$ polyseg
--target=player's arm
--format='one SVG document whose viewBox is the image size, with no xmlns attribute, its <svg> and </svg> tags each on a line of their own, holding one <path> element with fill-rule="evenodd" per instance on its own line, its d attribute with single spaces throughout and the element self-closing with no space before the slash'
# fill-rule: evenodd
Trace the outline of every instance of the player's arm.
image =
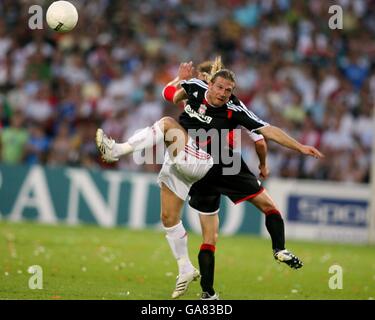
<svg viewBox="0 0 375 320">
<path fill-rule="evenodd" d="M 179 101 L 176 103 L 178 103 L 183 100 L 187 98 L 187 94 L 183 99 L 183 95 L 180 91 L 181 86 L 180 84 L 182 80 L 186 80 L 191 78 L 193 74 L 194 68 L 192 62 L 188 62 L 190 63 L 181 63 L 179 67 L 178 74 L 178 76 L 168 83 L 164 88 L 162 92 L 162 95 L 166 101 L 172 102 L 176 104 L 174 97 L 177 93 L 179 93 L 178 98 L 176 96 L 176 101 Z"/>
<path fill-rule="evenodd" d="M 188 94 L 186 93 L 185 89 L 182 88 L 175 92 L 175 93 L 173 97 L 173 103 L 176 104 L 177 104 L 184 100 L 188 98 Z"/>
<path fill-rule="evenodd" d="M 316 158 L 321 158 L 325 156 L 315 148 L 311 146 L 301 144 L 298 141 L 291 137 L 285 132 L 281 129 L 277 127 L 270 125 L 266 125 L 268 126 L 264 126 L 258 130 L 263 136 L 293 150 L 295 150 L 303 154 L 312 156 Z"/>
<path fill-rule="evenodd" d="M 174 86 L 174 87 L 178 88 L 180 87 L 180 83 L 181 79 L 180 80 L 179 76 L 176 77 L 165 86 L 166 87 L 170 86 Z"/>
<path fill-rule="evenodd" d="M 268 169 L 266 158 L 267 160 L 267 144 L 263 136 L 254 132 L 249 132 L 249 136 L 253 141 L 255 145 L 255 148 L 259 161 L 260 178 L 265 179 L 267 179 L 269 175 L 269 167 Z"/>
<path fill-rule="evenodd" d="M 296 140 L 290 136 L 280 128 L 270 125 L 266 122 L 262 120 L 258 117 L 251 111 L 239 100 L 237 100 L 235 105 L 231 108 L 236 111 L 233 114 L 233 118 L 241 125 L 245 127 L 252 132 L 256 131 L 263 135 L 266 138 L 274 141 L 286 147 L 299 152 L 303 154 L 312 156 L 316 158 L 321 158 L 325 156 L 315 148 L 311 146 L 301 144 Z"/>
<path fill-rule="evenodd" d="M 265 179 L 267 179 L 269 175 L 269 169 L 267 165 L 266 159 L 267 155 L 267 145 L 264 138 L 255 142 L 255 148 L 257 155 L 259 159 L 259 167 L 258 167 L 260 171 L 260 178 Z"/>
</svg>

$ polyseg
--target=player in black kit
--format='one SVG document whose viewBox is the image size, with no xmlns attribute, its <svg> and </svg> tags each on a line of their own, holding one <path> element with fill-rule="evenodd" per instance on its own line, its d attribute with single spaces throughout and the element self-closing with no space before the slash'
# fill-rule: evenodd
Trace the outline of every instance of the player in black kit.
<svg viewBox="0 0 375 320">
<path fill-rule="evenodd" d="M 214 213 L 218 211 L 220 200 L 220 194 L 226 195 L 236 204 L 248 200 L 266 214 L 266 226 L 271 236 L 275 258 L 287 263 L 291 268 L 300 268 L 303 264 L 297 257 L 285 250 L 284 225 L 280 214 L 272 200 L 249 169 L 241 158 L 240 173 L 232 175 L 223 174 L 224 164 L 220 161 L 214 165 L 206 175 L 192 186 L 189 193 L 191 197 L 189 201 L 190 206 L 201 212 Z M 284 138 L 290 142 L 287 146 L 301 151 L 294 142 L 279 129 L 271 127 L 271 137 L 268 131 L 269 125 L 261 120 L 244 106 L 233 94 L 230 101 L 226 103 L 226 107 L 211 107 L 200 119 L 195 110 L 199 110 L 203 105 L 207 105 L 207 97 L 209 85 L 195 79 L 187 81 L 182 81 L 181 85 L 183 89 L 176 93 L 175 103 L 179 101 L 179 95 L 188 99 L 188 103 L 185 107 L 185 112 L 180 117 L 179 121 L 185 129 L 202 127 L 208 130 L 212 127 L 222 129 L 232 129 L 240 125 L 252 131 L 256 130 L 268 138 L 271 138 L 272 134 L 280 135 L 281 141 L 274 140 L 282 144 Z M 203 244 L 199 256 L 199 263 L 202 276 L 201 283 L 205 297 L 216 297 L 213 287 L 214 259 L 215 245 Z M 235 83 L 233 74 L 228 70 L 219 70 L 211 80 L 211 92 L 216 95 L 218 106 L 224 99 L 223 90 L 228 89 Z M 321 157 L 320 153 L 309 147 L 303 153 Z M 218 155 L 213 155 L 214 159 L 220 159 L 222 152 Z M 220 79 L 216 84 L 216 78 Z M 191 116 L 194 120 L 189 119 Z M 198 119 L 200 123 L 194 119 Z"/>
<path fill-rule="evenodd" d="M 162 118 L 151 127 L 144 129 L 133 136 L 125 143 L 119 144 L 105 136 L 100 128 L 97 132 L 96 142 L 103 158 L 107 161 L 116 161 L 121 156 L 151 146 L 159 141 L 164 141 L 168 147 L 172 146 L 176 148 L 166 153 L 166 158 L 158 178 L 162 191 L 162 219 L 171 248 L 181 267 L 175 291 L 177 297 L 186 291 L 187 285 L 200 275 L 187 259 L 186 232 L 180 221 L 180 210 L 190 191 L 190 205 L 201 212 L 212 213 L 217 212 L 218 199 L 221 193 L 227 195 L 236 203 L 248 200 L 266 214 L 266 226 L 271 236 L 275 259 L 286 263 L 293 268 L 300 268 L 302 264 L 299 259 L 285 249 L 284 224 L 280 214 L 271 198 L 240 158 L 236 174 L 227 177 L 224 169 L 231 169 L 223 158 L 224 150 L 221 143 L 223 138 L 220 131 L 204 141 L 195 141 L 199 136 L 191 129 L 202 130 L 207 134 L 210 129 L 233 130 L 240 124 L 251 131 L 258 131 L 267 138 L 287 147 L 318 158 L 323 155 L 313 147 L 300 144 L 280 129 L 270 125 L 257 117 L 232 95 L 235 84 L 233 72 L 226 70 L 221 70 L 215 73 L 208 84 L 196 79 L 181 82 L 182 89 L 172 94 L 172 98 L 175 103 L 187 98 L 187 103 L 178 123 L 169 117 Z M 218 297 L 213 288 L 214 258 L 215 246 L 208 244 L 202 244 L 199 259 L 202 276 L 203 299 L 214 299 Z M 177 135 L 167 138 L 169 130 L 176 130 L 180 133 L 179 146 L 175 145 Z M 232 152 L 233 160 L 237 157 Z"/>
</svg>

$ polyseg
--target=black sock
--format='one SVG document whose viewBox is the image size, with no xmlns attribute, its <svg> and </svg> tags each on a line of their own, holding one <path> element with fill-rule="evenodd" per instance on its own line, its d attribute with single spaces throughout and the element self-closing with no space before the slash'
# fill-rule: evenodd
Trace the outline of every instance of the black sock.
<svg viewBox="0 0 375 320">
<path fill-rule="evenodd" d="M 285 237 L 284 233 L 285 233 L 283 220 L 279 212 L 275 210 L 274 209 L 274 213 L 270 213 L 266 215 L 265 224 L 268 231 L 271 237 L 272 243 L 272 247 L 274 251 L 279 250 L 284 250 L 285 248 Z"/>
<path fill-rule="evenodd" d="M 201 276 L 201 282 L 200 280 L 201 287 L 203 292 L 206 292 L 212 296 L 216 293 L 213 288 L 214 278 L 215 257 L 214 253 L 215 249 L 215 246 L 206 244 L 202 244 L 198 257 L 199 264 Z"/>
</svg>

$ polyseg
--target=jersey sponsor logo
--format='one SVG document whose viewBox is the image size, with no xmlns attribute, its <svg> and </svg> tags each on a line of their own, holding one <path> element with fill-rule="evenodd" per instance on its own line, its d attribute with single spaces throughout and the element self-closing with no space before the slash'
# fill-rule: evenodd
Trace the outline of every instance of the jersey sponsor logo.
<svg viewBox="0 0 375 320">
<path fill-rule="evenodd" d="M 199 114 L 204 115 L 205 115 L 207 109 L 206 105 L 202 104 L 201 104 L 198 110 Z"/>
<path fill-rule="evenodd" d="M 204 122 L 209 124 L 212 120 L 212 117 L 206 115 L 196 111 L 192 109 L 190 105 L 188 104 L 187 104 L 184 109 L 187 114 L 192 118 L 197 118 L 199 121 Z"/>
</svg>

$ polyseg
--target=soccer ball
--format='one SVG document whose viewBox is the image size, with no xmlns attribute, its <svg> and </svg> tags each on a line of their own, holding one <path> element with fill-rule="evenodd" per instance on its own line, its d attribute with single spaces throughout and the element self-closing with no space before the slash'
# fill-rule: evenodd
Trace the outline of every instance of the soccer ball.
<svg viewBox="0 0 375 320">
<path fill-rule="evenodd" d="M 74 5 L 67 1 L 56 1 L 51 4 L 48 9 L 46 13 L 46 21 L 50 28 L 58 32 L 67 32 L 72 30 L 76 25 L 78 21 L 78 13 Z"/>
</svg>

